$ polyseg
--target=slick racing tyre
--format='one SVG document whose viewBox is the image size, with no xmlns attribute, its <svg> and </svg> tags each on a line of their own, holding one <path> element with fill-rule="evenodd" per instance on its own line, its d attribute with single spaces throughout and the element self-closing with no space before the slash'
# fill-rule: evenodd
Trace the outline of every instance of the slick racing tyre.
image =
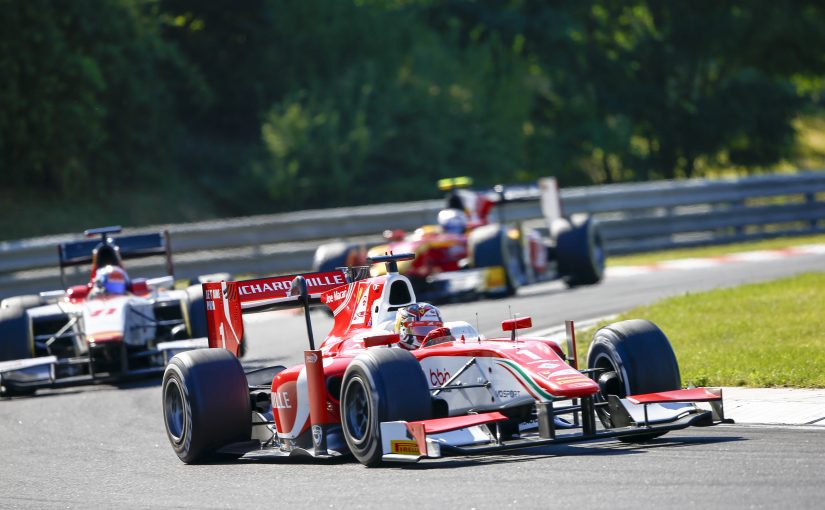
<svg viewBox="0 0 825 510">
<path fill-rule="evenodd" d="M 368 467 L 380 464 L 383 455 L 380 428 L 380 422 L 403 420 L 410 421 L 429 419 L 433 413 L 428 383 L 418 361 L 409 351 L 399 348 L 374 348 L 356 356 L 348 367 L 343 378 L 340 406 L 343 434 L 350 450 L 357 460 Z"/>
<path fill-rule="evenodd" d="M 5 361 L 31 358 L 33 354 L 33 347 L 30 342 L 30 320 L 25 310 L 21 307 L 0 308 L 0 361 Z M 35 393 L 35 388 L 15 386 L 12 381 L 4 381 L 2 389 L 4 396 L 29 395 Z"/>
<path fill-rule="evenodd" d="M 680 372 L 674 352 L 669 341 L 665 335 L 656 325 L 649 321 L 636 319 L 618 322 L 599 329 L 595 334 L 587 356 L 587 368 L 603 369 L 598 378 L 600 389 L 597 399 L 604 402 L 610 394 L 623 398 L 629 395 L 681 389 Z M 642 442 L 663 435 L 664 431 L 620 438 L 623 442 Z M 601 420 L 606 427 L 613 427 L 609 413 L 605 407 L 600 407 L 598 412 Z"/>
<path fill-rule="evenodd" d="M 190 328 L 190 337 L 193 338 L 207 337 L 208 331 L 202 284 L 191 285 L 187 288 L 188 304 L 188 313 Z"/>
<path fill-rule="evenodd" d="M 234 442 L 248 441 L 251 436 L 251 407 L 248 386 L 242 366 L 236 357 L 226 349 L 199 349 L 180 353 L 173 357 L 164 373 L 162 388 L 162 399 L 164 419 L 168 438 L 176 454 L 184 463 L 197 463 L 210 459 L 218 449 Z"/>
<path fill-rule="evenodd" d="M 31 358 L 33 354 L 30 342 L 30 321 L 25 309 L 21 307 L 10 307 L 6 308 L 0 308 L 0 361 L 4 361 Z"/>
<path fill-rule="evenodd" d="M 602 279 L 605 265 L 605 255 L 603 243 L 597 224 L 589 217 L 575 217 L 571 220 L 563 218 L 557 219 L 551 224 L 551 233 L 556 245 L 555 250 L 559 274 L 567 286 L 571 287 L 598 283 Z"/>
<path fill-rule="evenodd" d="M 520 244 L 518 240 L 509 238 L 506 229 L 496 224 L 492 224 L 479 227 L 471 231 L 468 237 L 468 251 L 474 268 L 499 267 L 504 268 L 505 286 L 503 291 L 490 294 L 494 297 L 506 297 L 515 294 L 517 287 L 526 283 L 526 278 L 522 260 Z"/>
<path fill-rule="evenodd" d="M 324 272 L 333 271 L 339 267 L 345 267 L 364 263 L 358 255 L 359 247 L 355 245 L 343 242 L 337 242 L 320 245 L 316 250 L 312 266 L 312 270 L 316 272 Z"/>
</svg>

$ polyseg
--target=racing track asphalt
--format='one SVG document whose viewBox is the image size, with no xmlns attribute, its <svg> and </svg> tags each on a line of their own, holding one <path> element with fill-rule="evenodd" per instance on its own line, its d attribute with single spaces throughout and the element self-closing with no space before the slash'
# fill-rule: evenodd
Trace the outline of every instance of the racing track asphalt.
<svg viewBox="0 0 825 510">
<path fill-rule="evenodd" d="M 556 506 L 587 508 L 709 507 L 714 508 L 821 508 L 825 497 L 825 428 L 818 426 L 792 426 L 739 424 L 677 431 L 639 447 L 612 442 L 543 447 L 508 454 L 424 461 L 415 465 L 370 469 L 348 460 L 322 465 L 275 460 L 191 466 L 180 464 L 167 443 L 161 417 L 159 382 L 151 380 L 118 388 L 106 385 L 38 393 L 36 397 L 0 401 L 0 508 L 238 508 L 261 507 L 310 508 L 534 508 Z M 568 290 L 555 282 L 524 289 L 514 299 L 442 306 L 447 319 L 467 318 L 488 335 L 496 332 L 499 322 L 513 312 L 533 316 L 535 329 L 547 329 L 569 319 L 579 321 L 608 315 L 670 295 L 775 278 L 801 272 L 825 270 L 825 256 L 812 255 L 781 259 L 684 270 L 662 271 L 633 276 L 609 275 L 602 285 Z M 306 341 L 302 318 L 286 314 L 258 315 L 249 320 L 247 366 L 298 362 Z M 322 313 L 313 313 L 316 336 L 328 329 L 330 320 Z M 729 395 L 728 410 L 734 408 L 735 395 Z"/>
</svg>

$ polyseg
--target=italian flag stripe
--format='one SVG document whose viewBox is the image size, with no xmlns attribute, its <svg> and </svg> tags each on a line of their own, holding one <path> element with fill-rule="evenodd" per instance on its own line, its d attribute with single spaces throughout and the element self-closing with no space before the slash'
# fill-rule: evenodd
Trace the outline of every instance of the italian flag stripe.
<svg viewBox="0 0 825 510">
<path fill-rule="evenodd" d="M 555 397 L 537 385 L 533 379 L 516 364 L 509 360 L 499 359 L 497 363 L 512 373 L 528 391 L 532 395 L 536 398 L 536 393 L 546 400 L 556 400 L 556 397 Z"/>
</svg>

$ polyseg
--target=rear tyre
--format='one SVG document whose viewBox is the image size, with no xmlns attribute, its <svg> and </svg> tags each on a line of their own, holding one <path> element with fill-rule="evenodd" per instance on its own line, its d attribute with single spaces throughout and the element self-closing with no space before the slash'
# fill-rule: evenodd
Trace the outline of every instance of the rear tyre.
<svg viewBox="0 0 825 510">
<path fill-rule="evenodd" d="M 515 294 L 518 287 L 526 282 L 526 278 L 522 260 L 521 250 L 518 240 L 510 239 L 505 228 L 495 224 L 491 224 L 476 228 L 470 232 L 468 239 L 468 249 L 474 268 L 499 267 L 504 268 L 504 290 L 493 294 L 492 297 L 506 297 Z"/>
<path fill-rule="evenodd" d="M 29 340 L 30 322 L 25 310 L 20 307 L 11 307 L 9 308 L 0 308 L 0 361 L 5 361 L 31 358 L 33 356 L 32 347 Z M 3 396 L 26 396 L 34 394 L 36 389 L 28 387 L 15 386 L 11 381 L 6 381 L 1 389 Z"/>
<path fill-rule="evenodd" d="M 644 320 L 628 320 L 609 325 L 597 331 L 588 352 L 587 363 L 588 368 L 599 368 L 603 370 L 599 378 L 600 391 L 596 400 L 607 401 L 607 395 L 612 394 L 622 398 L 629 395 L 681 389 L 680 372 L 674 352 L 669 341 L 665 335 L 654 323 Z M 664 432 L 654 432 L 619 439 L 624 442 L 643 442 L 664 434 Z M 608 427 L 613 427 L 609 412 L 603 407 L 599 407 L 598 414 L 603 424 Z"/>
<path fill-rule="evenodd" d="M 191 338 L 195 338 L 206 337 L 208 333 L 206 318 L 206 313 L 203 295 L 202 284 L 191 285 L 187 288 L 188 304 L 188 312 L 190 327 L 190 334 Z"/>
<path fill-rule="evenodd" d="M 562 218 L 554 221 L 552 225 L 551 232 L 556 244 L 555 252 L 558 264 L 558 271 L 564 282 L 570 287 L 599 283 L 603 277 L 605 264 L 605 254 L 603 242 L 598 226 L 590 217 L 577 218 L 570 220 Z"/>
<path fill-rule="evenodd" d="M 349 243 L 341 242 L 337 242 L 320 245 L 315 252 L 312 268 L 316 272 L 324 272 L 333 271 L 337 268 L 359 263 L 355 258 L 358 247 Z"/>
<path fill-rule="evenodd" d="M 348 447 L 358 461 L 370 467 L 380 464 L 383 455 L 380 428 L 380 422 L 401 420 L 412 421 L 427 419 L 433 414 L 428 383 L 417 359 L 408 351 L 398 348 L 373 348 L 359 355 L 350 363 L 343 378 L 341 397 L 341 417 L 343 433 Z"/>
<path fill-rule="evenodd" d="M 222 447 L 235 442 L 248 441 L 251 436 L 251 407 L 248 386 L 242 366 L 234 355 L 224 349 L 200 349 L 180 353 L 173 357 L 164 373 L 162 388 L 162 399 L 164 419 L 168 438 L 175 452 L 182 461 L 190 464 L 208 460 Z"/>
</svg>

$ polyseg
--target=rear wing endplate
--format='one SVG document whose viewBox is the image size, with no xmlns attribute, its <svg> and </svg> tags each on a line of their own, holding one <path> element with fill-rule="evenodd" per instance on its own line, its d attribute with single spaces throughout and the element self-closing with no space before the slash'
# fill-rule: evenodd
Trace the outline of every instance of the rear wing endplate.
<svg viewBox="0 0 825 510">
<path fill-rule="evenodd" d="M 348 283 L 345 272 L 340 270 L 336 271 L 288 275 L 241 281 L 232 281 L 210 282 L 202 284 L 206 311 L 209 344 L 210 348 L 224 348 L 238 355 L 243 337 L 244 328 L 242 314 L 313 306 L 322 304 L 321 299 L 322 293 Z M 306 283 L 306 295 L 292 292 L 292 283 L 297 277 L 302 277 Z"/>
</svg>

